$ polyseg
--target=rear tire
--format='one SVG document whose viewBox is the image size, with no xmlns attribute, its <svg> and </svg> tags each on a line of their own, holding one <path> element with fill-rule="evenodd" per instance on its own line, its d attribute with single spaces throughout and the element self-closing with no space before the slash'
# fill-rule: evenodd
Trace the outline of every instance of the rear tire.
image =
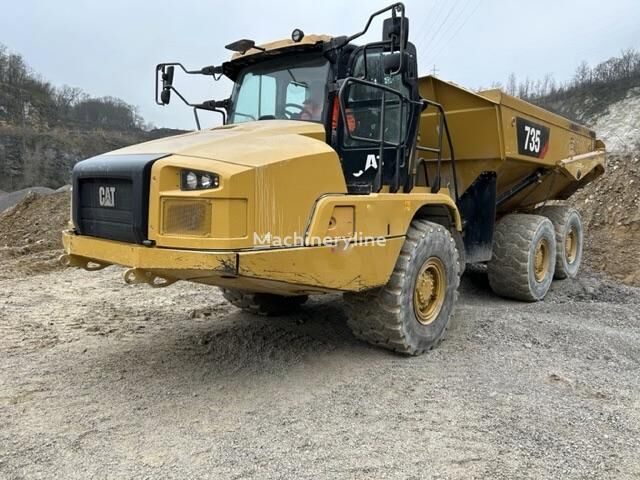
<svg viewBox="0 0 640 480">
<path fill-rule="evenodd" d="M 488 277 L 491 288 L 496 293 L 504 297 L 527 301 L 538 301 L 544 298 L 552 282 L 555 268 L 556 250 L 555 232 L 551 221 L 544 216 L 525 214 L 511 214 L 503 217 L 496 225 L 494 236 L 492 260 L 488 262 Z"/>
<path fill-rule="evenodd" d="M 385 287 L 359 293 L 346 293 L 344 296 L 348 318 L 348 324 L 355 336 L 367 342 L 407 355 L 419 355 L 435 347 L 442 338 L 446 330 L 456 302 L 459 279 L 459 265 L 457 248 L 451 233 L 441 225 L 422 220 L 413 220 L 393 272 Z"/>
<path fill-rule="evenodd" d="M 536 214 L 544 216 L 550 219 L 554 227 L 556 238 L 556 256 L 555 279 L 575 278 L 579 271 L 583 254 L 583 246 L 584 232 L 581 217 L 578 211 L 573 207 L 558 205 L 546 206 L 536 210 Z"/>
<path fill-rule="evenodd" d="M 234 306 L 250 313 L 263 316 L 277 316 L 289 314 L 299 309 L 300 306 L 308 300 L 308 296 L 304 295 L 298 296 L 284 296 L 266 293 L 257 293 L 245 292 L 240 290 L 221 288 L 224 298 Z"/>
</svg>

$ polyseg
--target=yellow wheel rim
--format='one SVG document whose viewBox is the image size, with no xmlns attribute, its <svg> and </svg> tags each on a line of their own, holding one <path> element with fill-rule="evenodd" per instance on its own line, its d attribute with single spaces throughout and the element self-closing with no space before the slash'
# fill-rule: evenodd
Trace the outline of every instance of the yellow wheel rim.
<svg viewBox="0 0 640 480">
<path fill-rule="evenodd" d="M 545 278 L 548 272 L 549 268 L 549 245 L 547 239 L 543 238 L 542 237 L 536 246 L 534 264 L 534 268 L 535 278 L 537 282 L 542 282 Z"/>
<path fill-rule="evenodd" d="M 565 240 L 565 253 L 566 259 L 569 264 L 572 264 L 576 259 L 578 251 L 578 236 L 575 227 L 572 226 L 567 233 Z"/>
<path fill-rule="evenodd" d="M 435 257 L 430 257 L 422 266 L 417 276 L 414 291 L 413 301 L 415 314 L 418 320 L 422 324 L 427 325 L 433 322 L 437 317 L 444 303 L 446 288 L 446 273 L 444 265 L 440 259 Z"/>
</svg>

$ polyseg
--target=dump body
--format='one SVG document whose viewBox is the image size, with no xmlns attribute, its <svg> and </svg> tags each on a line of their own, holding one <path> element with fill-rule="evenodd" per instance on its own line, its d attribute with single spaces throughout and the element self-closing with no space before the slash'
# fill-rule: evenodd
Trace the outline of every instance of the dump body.
<svg viewBox="0 0 640 480">
<path fill-rule="evenodd" d="M 605 160 L 604 146 L 596 137 L 594 132 L 567 119 L 497 90 L 491 90 L 475 93 L 431 76 L 419 79 L 420 95 L 443 105 L 454 147 L 458 191 L 461 196 L 483 172 L 496 172 L 497 178 L 496 194 L 498 213 L 505 213 L 529 207 L 548 200 L 568 198 L 575 190 L 588 183 L 604 172 Z M 429 108 L 422 113 L 418 141 L 420 145 L 433 147 L 438 134 L 438 114 L 433 108 Z M 451 153 L 446 142 L 443 142 L 442 185 L 453 184 L 450 159 Z M 419 152 L 427 161 L 429 178 L 434 178 L 436 171 L 436 158 L 434 154 Z"/>
</svg>

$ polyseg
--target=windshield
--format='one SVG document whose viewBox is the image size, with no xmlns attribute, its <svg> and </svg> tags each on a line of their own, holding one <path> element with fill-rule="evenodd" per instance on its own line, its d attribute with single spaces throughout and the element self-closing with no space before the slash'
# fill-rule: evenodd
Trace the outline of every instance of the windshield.
<svg viewBox="0 0 640 480">
<path fill-rule="evenodd" d="M 241 73 L 232 100 L 232 107 L 229 117 L 230 124 L 257 120 L 274 119 L 286 119 L 316 121 L 321 121 L 325 105 L 326 91 L 329 63 L 324 57 L 318 56 L 310 57 L 306 55 L 269 60 L 245 68 Z"/>
</svg>

